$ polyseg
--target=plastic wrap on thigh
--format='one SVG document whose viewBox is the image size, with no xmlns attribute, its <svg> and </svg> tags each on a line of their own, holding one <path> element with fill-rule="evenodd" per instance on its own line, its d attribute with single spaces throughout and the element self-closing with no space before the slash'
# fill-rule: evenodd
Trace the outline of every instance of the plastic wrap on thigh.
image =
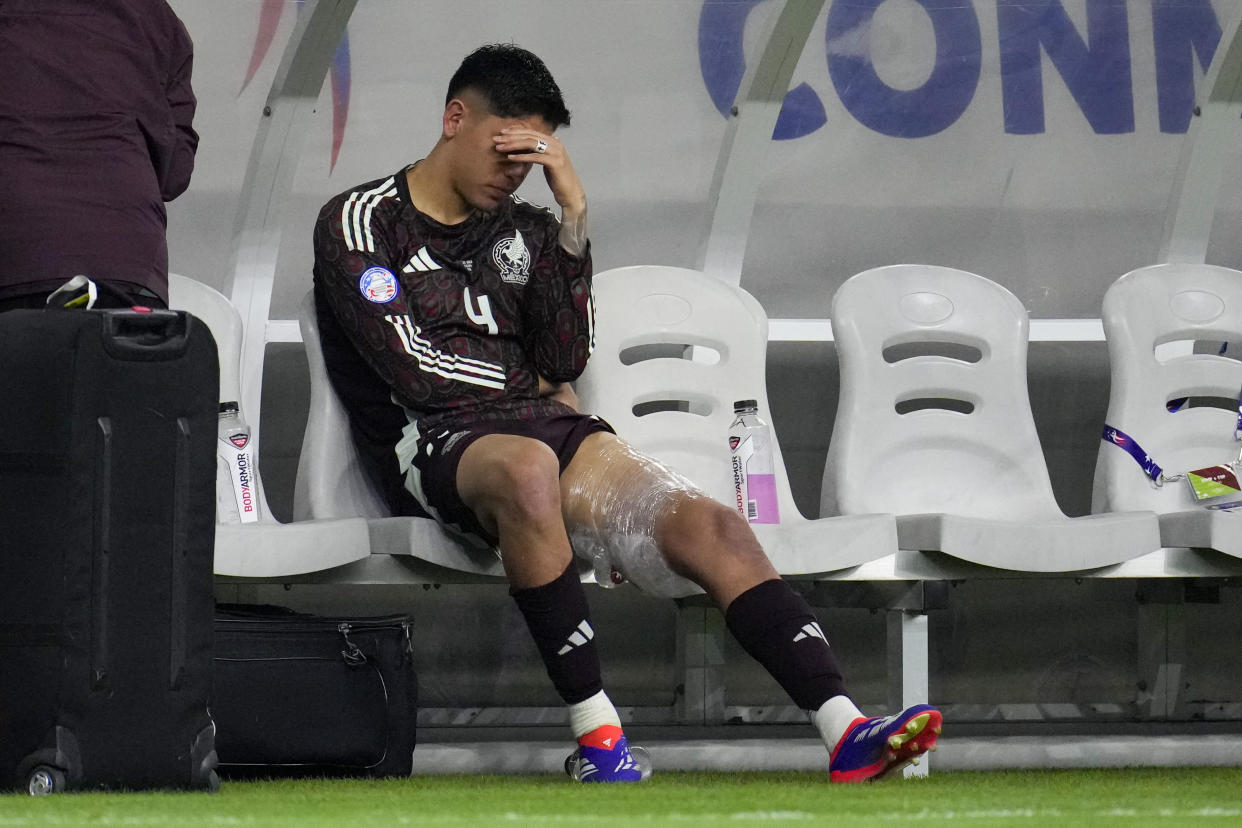
<svg viewBox="0 0 1242 828">
<path fill-rule="evenodd" d="M 600 586 L 614 586 L 622 580 L 628 580 L 647 594 L 662 597 L 678 597 L 701 593 L 702 589 L 670 568 L 654 537 L 657 522 L 687 496 L 702 496 L 693 483 L 661 462 L 617 441 L 599 453 L 600 472 L 576 484 L 574 496 L 585 500 L 588 505 L 570 517 L 568 528 L 570 540 L 576 555 L 593 563 Z"/>
</svg>

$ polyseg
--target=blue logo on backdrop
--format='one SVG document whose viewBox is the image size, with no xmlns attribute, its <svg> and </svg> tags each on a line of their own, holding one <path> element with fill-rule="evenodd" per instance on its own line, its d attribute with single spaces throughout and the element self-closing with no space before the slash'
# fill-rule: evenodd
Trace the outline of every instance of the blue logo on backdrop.
<svg viewBox="0 0 1242 828">
<path fill-rule="evenodd" d="M 826 68 L 836 94 L 851 116 L 872 130 L 892 137 L 919 138 L 939 133 L 956 122 L 971 104 L 984 72 L 979 14 L 996 14 L 1000 81 L 1005 133 L 1036 134 L 1045 132 L 1044 75 L 1059 78 L 1096 134 L 1121 134 L 1135 131 L 1130 22 L 1126 0 L 1086 0 L 1086 31 L 1079 31 L 1060 0 L 977 0 L 974 4 L 951 0 L 914 0 L 930 19 L 935 57 L 933 69 L 920 87 L 906 90 L 890 87 L 876 70 L 868 47 L 872 20 L 884 0 L 840 0 L 828 6 L 825 37 Z M 1194 106 L 1196 63 L 1202 72 L 1208 68 L 1223 33 L 1210 0 L 1150 0 L 1157 100 L 1161 133 L 1186 133 Z M 700 67 L 709 94 L 719 112 L 728 116 L 747 67 L 742 40 L 748 16 L 764 0 L 703 0 L 698 34 Z M 820 129 L 828 120 L 823 102 L 809 84 L 801 83 L 787 94 L 772 137 L 778 141 L 799 138 Z M 1054 72 L 1045 73 L 1045 59 Z"/>
</svg>

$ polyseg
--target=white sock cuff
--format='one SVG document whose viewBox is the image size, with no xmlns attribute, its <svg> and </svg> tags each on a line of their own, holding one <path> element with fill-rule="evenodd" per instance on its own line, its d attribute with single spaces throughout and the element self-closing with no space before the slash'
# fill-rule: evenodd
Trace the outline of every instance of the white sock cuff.
<svg viewBox="0 0 1242 828">
<path fill-rule="evenodd" d="M 823 742 L 830 752 L 834 749 L 852 722 L 864 716 L 847 695 L 839 695 L 828 699 L 817 711 L 808 711 L 811 720 L 818 731 Z"/>
<path fill-rule="evenodd" d="M 578 703 L 569 705 L 570 726 L 575 740 L 579 739 L 585 735 L 602 726 L 607 725 L 622 726 L 615 707 L 602 689 L 596 694 Z"/>
</svg>

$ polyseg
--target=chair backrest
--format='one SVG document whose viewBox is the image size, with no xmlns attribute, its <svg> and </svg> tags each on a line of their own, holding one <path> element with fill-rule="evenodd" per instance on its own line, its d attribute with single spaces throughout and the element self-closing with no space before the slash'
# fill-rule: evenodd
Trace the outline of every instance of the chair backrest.
<svg viewBox="0 0 1242 828">
<path fill-rule="evenodd" d="M 773 424 L 767 399 L 765 373 L 767 317 L 759 303 L 746 291 L 698 271 L 668 266 L 631 266 L 611 270 L 595 275 L 595 348 L 586 370 L 575 386 L 582 410 L 601 415 L 629 444 L 671 466 L 715 498 L 731 504 L 732 488 L 727 433 L 733 418 L 734 400 L 757 399 L 761 418 Z M 792 498 L 778 441 L 774 439 L 774 466 L 782 524 L 803 519 Z"/>
<path fill-rule="evenodd" d="M 188 311 L 206 324 L 216 342 L 220 365 L 220 397 L 222 401 L 240 399 L 240 367 L 243 327 L 240 314 L 228 298 L 215 289 L 188 277 L 177 274 L 169 274 L 169 305 L 172 309 Z"/>
<path fill-rule="evenodd" d="M 347 412 L 331 384 L 323 358 L 313 292 L 310 291 L 299 306 L 298 319 L 308 362 L 310 393 L 308 418 L 299 461 L 294 494 L 294 520 L 358 517 L 387 517 L 392 513 L 366 476 L 351 434 Z"/>
<path fill-rule="evenodd" d="M 219 362 L 219 401 L 240 401 L 240 377 L 243 331 L 243 325 L 240 313 L 227 297 L 215 289 L 189 277 L 169 273 L 169 308 L 187 311 L 206 324 L 216 342 Z M 276 523 L 269 506 L 258 457 L 256 455 L 253 472 L 259 503 L 260 522 Z M 247 412 L 241 411 L 244 418 Z"/>
<path fill-rule="evenodd" d="M 1021 302 L 1010 291 L 978 275 L 944 267 L 909 264 L 871 269 L 846 280 L 833 297 L 831 318 L 841 372 L 839 403 L 824 474 L 821 502 L 822 512 L 851 514 L 884 511 L 898 514 L 947 513 L 970 517 L 1024 520 L 1064 517 L 1055 500 L 1030 408 L 1026 372 L 1029 319 Z"/>
<path fill-rule="evenodd" d="M 1102 318 L 1109 351 L 1111 379 L 1107 424 L 1128 434 L 1169 475 L 1237 460 L 1240 444 L 1233 440 L 1242 375 L 1242 271 L 1204 264 L 1173 263 L 1140 268 L 1121 277 L 1104 294 Z M 1095 471 L 1092 509 L 1097 512 L 1139 509 L 1167 512 L 1190 508 L 1195 504 L 1186 483 L 1166 484 L 1157 490 L 1127 451 L 1101 441 Z M 1189 397 L 1190 405 L 1170 406 L 1169 402 Z M 1221 343 L 1228 343 L 1221 355 Z"/>
</svg>

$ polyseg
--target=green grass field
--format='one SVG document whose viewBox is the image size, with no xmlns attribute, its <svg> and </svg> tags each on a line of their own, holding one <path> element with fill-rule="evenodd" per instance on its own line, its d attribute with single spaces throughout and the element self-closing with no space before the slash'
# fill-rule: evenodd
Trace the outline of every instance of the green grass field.
<svg viewBox="0 0 1242 828">
<path fill-rule="evenodd" d="M 34 799 L 22 795 L 0 796 L 0 826 L 146 826 L 176 828 L 183 826 L 468 826 L 664 826 L 779 824 L 882 825 L 923 824 L 1096 826 L 1101 825 L 1242 825 L 1242 768 L 938 773 L 927 779 L 900 780 L 864 786 L 830 786 L 822 776 L 809 773 L 664 773 L 639 786 L 578 786 L 560 777 L 433 777 L 380 781 L 330 780 L 226 783 L 219 793 L 78 793 Z"/>
</svg>

